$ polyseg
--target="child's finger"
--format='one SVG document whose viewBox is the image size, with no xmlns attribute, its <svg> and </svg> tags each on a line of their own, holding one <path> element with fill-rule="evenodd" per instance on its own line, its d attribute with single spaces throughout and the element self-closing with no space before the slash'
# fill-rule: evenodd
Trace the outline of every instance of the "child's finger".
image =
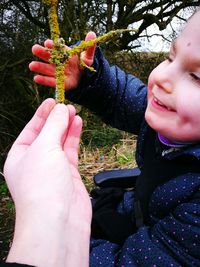
<svg viewBox="0 0 200 267">
<path fill-rule="evenodd" d="M 53 77 L 44 76 L 40 75 L 36 75 L 35 77 L 34 75 L 34 81 L 39 84 L 42 85 L 50 87 L 56 87 L 56 79 Z"/>
<path fill-rule="evenodd" d="M 53 47 L 53 41 L 49 39 L 48 39 L 44 42 L 44 46 L 47 48 L 52 49 Z"/>
<path fill-rule="evenodd" d="M 37 76 L 33 76 L 35 77 L 33 78 L 36 83 L 44 86 L 51 87 L 55 88 L 56 86 L 56 79 L 53 77 L 39 75 L 35 75 Z M 74 85 L 73 78 L 72 80 L 69 76 L 69 78 L 65 78 L 65 88 L 66 90 L 70 90 L 71 88 L 75 88 L 74 87 L 73 83 Z"/>
<path fill-rule="evenodd" d="M 55 74 L 55 66 L 51 64 L 39 62 L 37 61 L 32 61 L 29 65 L 29 69 L 32 71 L 45 75 L 49 76 L 53 76 L 54 78 Z"/>
<path fill-rule="evenodd" d="M 49 61 L 50 57 L 50 52 L 45 49 L 44 47 L 37 44 L 36 44 L 32 47 L 32 51 L 33 55 L 34 55 L 47 62 Z"/>
<path fill-rule="evenodd" d="M 88 32 L 85 38 L 85 41 L 88 41 L 96 38 L 96 33 L 92 31 Z"/>
</svg>

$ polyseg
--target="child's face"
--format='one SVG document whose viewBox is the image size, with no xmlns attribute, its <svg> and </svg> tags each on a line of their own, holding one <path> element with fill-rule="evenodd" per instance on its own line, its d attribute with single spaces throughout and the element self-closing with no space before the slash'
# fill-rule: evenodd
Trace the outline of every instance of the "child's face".
<svg viewBox="0 0 200 267">
<path fill-rule="evenodd" d="M 189 21 L 182 33 L 175 41 L 171 47 L 170 53 L 168 58 L 153 70 L 149 77 L 148 88 L 148 104 L 145 117 L 149 125 L 158 132 L 171 140 L 178 141 L 196 141 L 200 140 L 200 33 L 199 29 L 200 21 L 200 12 L 197 12 Z"/>
</svg>

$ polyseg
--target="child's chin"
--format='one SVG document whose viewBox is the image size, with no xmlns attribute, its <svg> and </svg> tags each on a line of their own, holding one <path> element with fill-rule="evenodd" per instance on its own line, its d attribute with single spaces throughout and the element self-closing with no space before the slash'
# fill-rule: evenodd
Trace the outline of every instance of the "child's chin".
<svg viewBox="0 0 200 267">
<path fill-rule="evenodd" d="M 145 115 L 145 119 L 148 125 L 157 132 L 159 132 L 160 128 L 159 126 L 161 125 L 158 124 L 158 120 L 155 118 L 154 117 L 151 111 L 146 110 Z"/>
<path fill-rule="evenodd" d="M 153 115 L 151 111 L 150 111 L 148 107 L 147 108 L 145 112 L 145 119 L 146 121 L 149 125 L 150 126 L 152 127 L 153 121 L 153 116 L 151 115 Z"/>
</svg>

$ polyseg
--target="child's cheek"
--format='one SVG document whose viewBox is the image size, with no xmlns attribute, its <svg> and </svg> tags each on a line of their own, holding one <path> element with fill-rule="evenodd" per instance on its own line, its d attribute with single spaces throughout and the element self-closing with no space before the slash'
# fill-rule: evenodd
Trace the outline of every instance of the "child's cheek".
<svg viewBox="0 0 200 267">
<path fill-rule="evenodd" d="M 186 101 L 181 101 L 183 102 L 178 103 L 177 108 L 177 112 L 180 119 L 186 123 L 190 122 L 190 123 L 195 120 L 196 114 L 196 110 L 195 105 L 191 105 L 193 104 L 188 102 L 190 101 L 184 102 Z"/>
<path fill-rule="evenodd" d="M 154 78 L 153 72 L 152 72 L 149 77 L 148 80 L 148 100 L 150 96 L 151 98 L 152 93 L 152 89 L 154 84 L 154 81 L 153 76 Z"/>
</svg>

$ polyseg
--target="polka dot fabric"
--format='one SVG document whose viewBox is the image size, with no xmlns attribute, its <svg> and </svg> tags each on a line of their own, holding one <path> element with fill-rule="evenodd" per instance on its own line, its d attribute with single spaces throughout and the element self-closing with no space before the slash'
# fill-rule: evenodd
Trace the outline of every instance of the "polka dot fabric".
<svg viewBox="0 0 200 267">
<path fill-rule="evenodd" d="M 155 266 L 166 267 L 170 266 L 181 267 L 196 267 L 200 266 L 200 189 L 200 177 L 189 175 L 187 180 L 189 184 L 188 189 L 181 185 L 185 184 L 183 177 L 177 177 L 175 180 L 171 181 L 155 190 L 150 203 L 151 221 L 151 227 L 143 227 L 138 230 L 138 232 L 129 237 L 125 242 L 122 247 L 103 240 L 92 240 L 91 243 L 90 266 L 140 266 L 144 267 Z M 132 199 L 129 192 L 129 196 L 125 197 L 122 203 L 120 203 L 119 208 L 121 213 L 124 206 L 126 212 L 132 204 Z M 174 183 L 178 186 L 179 198 L 175 193 L 173 200 L 171 194 L 167 194 L 163 195 L 163 192 L 168 191 L 168 187 L 175 191 Z M 129 199 L 130 204 L 126 203 Z M 193 183 L 193 187 L 191 187 L 191 183 Z M 158 205 L 160 201 L 162 205 Z"/>
</svg>

